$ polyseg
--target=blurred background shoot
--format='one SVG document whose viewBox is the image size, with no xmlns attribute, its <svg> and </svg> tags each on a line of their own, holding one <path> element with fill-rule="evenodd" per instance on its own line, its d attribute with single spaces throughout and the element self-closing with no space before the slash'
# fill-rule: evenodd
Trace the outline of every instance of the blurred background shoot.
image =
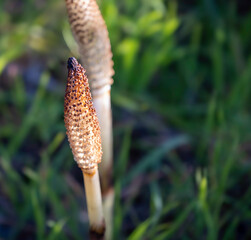
<svg viewBox="0 0 251 240">
<path fill-rule="evenodd" d="M 210 240 L 251 239 L 251 104 L 251 5 L 249 1 L 197 0 L 180 1 L 168 0 L 103 0 L 98 2 L 108 28 L 112 46 L 115 74 L 112 89 L 112 102 L 114 129 L 114 168 L 115 201 L 113 238 L 134 240 L 143 239 L 163 240 L 168 239 L 206 239 Z M 63 116 L 63 101 L 67 74 L 66 61 L 71 56 L 79 58 L 76 44 L 72 36 L 63 0 L 4 1 L 0 2 L 0 239 L 44 239 L 79 240 L 88 235 L 88 218 L 84 202 L 84 192 L 81 173 L 74 162 L 66 137 Z"/>
</svg>

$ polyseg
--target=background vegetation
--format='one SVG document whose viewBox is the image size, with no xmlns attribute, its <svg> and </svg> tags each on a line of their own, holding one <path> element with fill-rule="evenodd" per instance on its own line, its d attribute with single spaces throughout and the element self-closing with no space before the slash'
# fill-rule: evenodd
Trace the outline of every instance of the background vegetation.
<svg viewBox="0 0 251 240">
<path fill-rule="evenodd" d="M 251 160 L 251 117 L 250 113 L 251 91 L 251 10 L 249 1 L 222 1 L 202 0 L 198 1 L 132 0 L 104 0 L 99 2 L 109 30 L 114 55 L 115 69 L 114 84 L 112 88 L 112 98 L 114 125 L 115 168 L 114 175 L 115 190 L 114 239 L 156 239 L 210 239 L 251 239 Z M 62 239 L 83 239 L 89 233 L 81 173 L 74 162 L 65 134 L 63 118 L 63 101 L 66 78 L 66 61 L 69 56 L 79 57 L 70 29 L 63 0 L 37 1 L 0 1 L 0 239 Z"/>
</svg>

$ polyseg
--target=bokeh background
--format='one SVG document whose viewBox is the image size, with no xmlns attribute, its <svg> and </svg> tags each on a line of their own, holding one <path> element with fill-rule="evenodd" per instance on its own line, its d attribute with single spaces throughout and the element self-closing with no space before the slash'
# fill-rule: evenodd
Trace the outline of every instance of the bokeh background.
<svg viewBox="0 0 251 240">
<path fill-rule="evenodd" d="M 108 27 L 112 46 L 115 74 L 112 89 L 112 99 L 114 130 L 114 176 L 115 194 L 113 239 L 153 239 L 157 240 L 174 239 L 206 239 L 210 240 L 251 239 L 251 106 L 251 5 L 250 1 L 196 0 L 180 1 L 168 0 L 103 0 L 98 2 Z M 74 162 L 66 137 L 63 119 L 63 101 L 67 75 L 66 62 L 69 56 L 79 57 L 77 48 L 71 33 L 63 0 L 15 0 L 9 1 L 1 0 L 0 5 L 0 239 L 51 239 L 88 239 L 88 221 L 81 173 Z"/>
</svg>

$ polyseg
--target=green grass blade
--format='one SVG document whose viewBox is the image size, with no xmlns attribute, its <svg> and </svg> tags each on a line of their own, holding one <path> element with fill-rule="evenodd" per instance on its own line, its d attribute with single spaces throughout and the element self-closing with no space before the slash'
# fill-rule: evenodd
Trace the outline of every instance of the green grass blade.
<svg viewBox="0 0 251 240">
<path fill-rule="evenodd" d="M 184 135 L 181 135 L 168 140 L 163 143 L 160 147 L 156 149 L 139 161 L 139 163 L 135 165 L 131 171 L 125 177 L 123 181 L 124 184 L 127 184 L 132 181 L 132 179 L 141 174 L 142 174 L 153 165 L 155 165 L 159 162 L 160 162 L 163 156 L 169 152 L 181 146 L 186 144 L 190 141 L 188 137 Z"/>
</svg>

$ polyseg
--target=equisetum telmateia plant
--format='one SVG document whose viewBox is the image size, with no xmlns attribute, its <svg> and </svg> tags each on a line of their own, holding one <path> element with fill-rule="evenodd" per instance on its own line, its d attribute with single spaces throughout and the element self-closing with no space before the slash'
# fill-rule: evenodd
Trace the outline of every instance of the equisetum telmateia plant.
<svg viewBox="0 0 251 240">
<path fill-rule="evenodd" d="M 95 0 L 66 0 L 66 6 L 72 31 L 78 45 L 82 63 L 86 70 L 86 73 L 89 80 L 93 98 L 93 102 L 96 109 L 100 125 L 102 142 L 103 155 L 100 170 L 102 189 L 104 193 L 109 190 L 112 172 L 112 124 L 111 111 L 110 94 L 111 84 L 113 83 L 112 76 L 114 74 L 112 56 L 110 41 L 108 35 L 108 30 Z"/>
<path fill-rule="evenodd" d="M 100 174 L 105 216 L 107 225 L 106 234 L 107 239 L 111 239 L 112 225 L 112 213 L 114 196 L 112 182 L 112 174 L 113 160 L 112 147 L 113 143 L 112 138 L 112 125 L 111 108 L 110 91 L 113 81 L 112 77 L 114 73 L 110 41 L 107 28 L 98 6 L 95 0 L 65 0 L 68 15 L 71 28 L 76 41 L 77 42 L 82 63 L 86 70 L 87 76 L 88 77 L 93 98 L 93 103 L 96 110 L 100 125 L 101 131 L 102 147 L 103 151 L 102 162 L 100 168 Z"/>
<path fill-rule="evenodd" d="M 68 77 L 65 95 L 64 110 L 64 119 L 69 143 L 75 160 L 82 171 L 84 179 L 85 188 L 90 226 L 90 231 L 98 234 L 103 235 L 105 231 L 105 225 L 103 213 L 100 184 L 98 169 L 98 165 L 101 161 L 102 154 L 99 122 L 98 121 L 95 110 L 93 106 L 91 95 L 87 78 L 85 75 L 85 69 L 79 64 L 75 58 L 69 58 L 68 63 Z"/>
</svg>

